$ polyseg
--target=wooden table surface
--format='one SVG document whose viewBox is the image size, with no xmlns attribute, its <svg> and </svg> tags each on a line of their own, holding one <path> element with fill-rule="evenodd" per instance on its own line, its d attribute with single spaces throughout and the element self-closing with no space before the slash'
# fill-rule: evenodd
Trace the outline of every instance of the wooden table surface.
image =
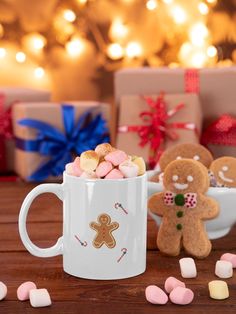
<svg viewBox="0 0 236 314">
<path fill-rule="evenodd" d="M 146 302 L 144 294 L 145 287 L 152 284 L 162 287 L 166 278 L 171 275 L 181 279 L 178 263 L 178 258 L 163 257 L 155 248 L 156 228 L 155 224 L 152 220 L 148 220 L 148 238 L 147 269 L 145 273 L 139 276 L 129 279 L 109 281 L 95 281 L 76 278 L 63 272 L 62 265 L 62 257 L 56 257 L 44 259 L 32 256 L 26 251 L 19 238 L 17 221 L 20 207 L 24 198 L 34 185 L 21 183 L 0 183 L 0 278 L 8 287 L 8 293 L 6 299 L 0 302 L 0 313 L 8 314 L 21 313 L 53 313 L 57 314 L 64 313 L 68 314 L 72 313 L 87 314 L 100 313 L 104 314 L 143 313 L 215 313 L 236 313 L 236 269 L 233 278 L 226 280 L 229 286 L 230 296 L 227 300 L 217 301 L 209 298 L 207 283 L 217 278 L 214 274 L 215 263 L 224 252 L 236 253 L 236 227 L 226 237 L 213 241 L 213 251 L 207 259 L 196 261 L 198 272 L 197 279 L 185 279 L 186 285 L 196 293 L 193 303 L 187 306 L 179 306 L 169 303 L 163 306 L 153 305 Z M 60 201 L 55 197 L 46 193 L 34 202 L 28 218 L 28 230 L 33 242 L 42 247 L 51 246 L 61 234 L 62 228 L 62 210 Z M 17 301 L 16 294 L 17 287 L 23 282 L 29 280 L 35 282 L 39 288 L 47 288 L 50 293 L 53 302 L 51 307 L 38 309 L 32 308 L 28 301 L 23 302 Z"/>
</svg>

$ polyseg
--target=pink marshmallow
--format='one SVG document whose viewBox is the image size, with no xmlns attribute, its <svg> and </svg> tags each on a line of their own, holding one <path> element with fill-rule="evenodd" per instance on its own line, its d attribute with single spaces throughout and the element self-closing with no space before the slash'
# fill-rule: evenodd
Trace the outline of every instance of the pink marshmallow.
<svg viewBox="0 0 236 314">
<path fill-rule="evenodd" d="M 151 303 L 154 304 L 164 305 L 165 304 L 168 302 L 168 297 L 164 291 L 160 288 L 154 285 L 151 285 L 147 287 L 145 291 L 146 300 Z"/>
<path fill-rule="evenodd" d="M 221 260 L 227 261 L 232 263 L 232 267 L 235 268 L 236 268 L 236 254 L 228 253 L 226 253 L 222 255 L 220 259 Z"/>
<path fill-rule="evenodd" d="M 76 157 L 74 161 L 72 166 L 74 173 L 75 176 L 79 176 L 81 175 L 83 171 L 80 167 L 80 157 Z"/>
<path fill-rule="evenodd" d="M 169 293 L 175 288 L 181 286 L 179 287 L 184 287 L 184 288 L 186 287 L 184 282 L 183 282 L 179 280 L 174 277 L 168 277 L 166 280 L 164 285 L 165 289 L 166 292 Z"/>
<path fill-rule="evenodd" d="M 124 177 L 122 173 L 117 169 L 114 169 L 108 173 L 105 177 L 105 179 L 120 179 Z"/>
<path fill-rule="evenodd" d="M 115 166 L 117 166 L 123 162 L 127 159 L 128 159 L 128 158 L 127 154 L 123 151 L 119 150 L 114 150 L 116 151 L 111 152 L 105 156 L 105 160 L 108 161 L 109 161 Z"/>
<path fill-rule="evenodd" d="M 112 162 L 106 161 L 104 161 L 100 163 L 96 169 L 96 175 L 99 177 L 105 177 L 113 168 L 113 167 L 111 163 Z"/>
<path fill-rule="evenodd" d="M 29 282 L 25 282 L 20 285 L 17 290 L 17 297 L 20 301 L 24 301 L 29 299 L 29 294 L 30 290 L 35 289 L 37 288 L 35 283 L 33 282 L 27 281 Z"/>
<path fill-rule="evenodd" d="M 179 287 L 174 288 L 171 292 L 169 296 L 172 303 L 180 305 L 185 305 L 189 304 L 193 301 L 194 295 L 193 291 L 187 288 L 182 287 L 178 286 Z"/>
</svg>

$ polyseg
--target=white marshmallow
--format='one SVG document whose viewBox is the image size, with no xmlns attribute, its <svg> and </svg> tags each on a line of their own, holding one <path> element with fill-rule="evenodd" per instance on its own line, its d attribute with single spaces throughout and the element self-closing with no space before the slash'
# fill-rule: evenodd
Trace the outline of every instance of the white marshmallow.
<svg viewBox="0 0 236 314">
<path fill-rule="evenodd" d="M 80 177 L 80 178 L 89 179 L 96 179 L 97 177 L 96 173 L 93 171 L 89 172 L 83 172 Z"/>
<path fill-rule="evenodd" d="M 139 170 L 138 174 L 139 176 L 143 175 L 146 171 L 146 165 L 143 158 L 142 157 L 132 156 L 132 162 L 136 164 L 138 166 Z"/>
<path fill-rule="evenodd" d="M 74 175 L 73 163 L 72 162 L 67 164 L 66 163 L 65 170 L 68 175 Z"/>
<path fill-rule="evenodd" d="M 0 300 L 2 300 L 6 297 L 7 293 L 7 286 L 2 282 L 0 282 Z"/>
<path fill-rule="evenodd" d="M 49 306 L 52 304 L 50 296 L 47 290 L 48 289 L 31 289 L 29 293 L 30 303 L 32 307 L 44 307 Z"/>
<path fill-rule="evenodd" d="M 228 261 L 220 260 L 219 259 L 216 263 L 215 268 L 215 274 L 220 278 L 229 278 L 233 276 L 233 270 L 232 263 Z"/>
<path fill-rule="evenodd" d="M 136 164 L 129 160 L 127 160 L 125 161 L 119 165 L 119 169 L 126 178 L 130 178 L 138 176 L 139 168 Z"/>
<path fill-rule="evenodd" d="M 194 258 L 183 258 L 179 260 L 180 268 L 182 277 L 185 278 L 195 278 L 197 275 L 197 271 L 195 263 L 193 259 Z"/>
</svg>

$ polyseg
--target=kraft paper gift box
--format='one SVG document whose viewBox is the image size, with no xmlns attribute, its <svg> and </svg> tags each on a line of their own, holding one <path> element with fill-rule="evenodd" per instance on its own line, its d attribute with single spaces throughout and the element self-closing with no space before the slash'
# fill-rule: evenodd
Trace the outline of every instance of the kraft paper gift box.
<svg viewBox="0 0 236 314">
<path fill-rule="evenodd" d="M 118 106 L 123 95 L 145 95 L 158 94 L 161 92 L 165 92 L 166 94 L 193 93 L 199 94 L 200 100 L 202 105 L 204 124 L 206 126 L 213 121 L 225 113 L 236 115 L 236 90 L 235 86 L 236 78 L 236 67 L 214 68 L 192 69 L 185 69 L 181 68 L 173 69 L 165 67 L 161 68 L 152 68 L 145 67 L 141 68 L 136 68 L 120 70 L 115 73 L 115 97 L 116 103 Z"/>
<path fill-rule="evenodd" d="M 178 105 L 183 104 L 183 107 L 181 108 L 171 117 L 166 120 L 166 124 L 176 123 L 180 125 L 188 123 L 186 129 L 175 127 L 171 128 L 170 130 L 177 134 L 177 138 L 173 139 L 166 135 L 164 137 L 164 149 L 179 143 L 190 142 L 198 143 L 202 125 L 202 113 L 199 98 L 196 94 L 168 94 L 164 96 L 164 101 L 166 105 L 167 112 L 172 109 L 176 109 Z M 147 163 L 149 162 L 150 152 L 150 143 L 147 143 L 144 147 L 140 146 L 140 137 L 137 131 L 131 130 L 137 126 L 147 125 L 140 117 L 140 113 L 151 110 L 146 101 L 143 97 L 136 95 L 127 95 L 120 98 L 118 126 L 117 147 L 127 152 L 128 154 L 133 155 L 142 156 Z M 145 98 L 154 100 L 158 99 L 159 95 L 145 95 Z M 155 153 L 157 157 L 158 152 Z"/>
<path fill-rule="evenodd" d="M 49 101 L 51 96 L 50 92 L 46 91 L 28 88 L 16 87 L 0 87 L 0 123 L 1 121 L 0 130 L 0 172 L 8 172 L 14 170 L 14 143 L 12 140 L 12 129 L 11 112 L 11 108 L 15 103 L 23 101 L 24 102 Z"/>
<path fill-rule="evenodd" d="M 222 156 L 231 156 L 236 157 L 236 114 L 234 117 L 230 115 L 226 114 L 221 116 L 208 126 L 203 132 L 201 140 L 202 144 L 206 146 L 212 153 L 215 159 Z"/>
<path fill-rule="evenodd" d="M 58 164 L 59 172 L 56 176 L 60 177 L 64 169 L 66 163 L 72 161 L 67 159 L 79 155 L 74 151 L 71 153 L 73 149 L 68 148 L 70 144 L 70 139 L 75 129 L 78 125 L 80 118 L 83 120 L 81 127 L 84 125 L 89 128 L 88 134 L 93 135 L 86 140 L 85 133 L 88 137 L 87 133 L 80 131 L 80 140 L 76 137 L 77 148 L 83 150 L 87 150 L 96 148 L 89 145 L 96 146 L 101 138 L 105 141 L 109 141 L 110 115 L 110 104 L 86 101 L 81 101 L 77 102 L 67 102 L 65 106 L 59 103 L 20 103 L 13 107 L 13 126 L 16 139 L 15 162 L 15 171 L 20 177 L 27 181 L 36 181 L 55 180 L 55 173 L 52 174 L 50 169 L 47 168 L 46 175 L 42 172 L 35 179 L 36 175 L 32 176 L 41 166 L 49 163 L 52 170 Z M 58 148 L 53 158 L 40 152 L 42 150 L 46 150 L 45 145 L 50 144 L 50 136 L 41 142 L 40 151 L 27 148 L 30 144 L 28 140 L 35 140 L 39 134 L 36 129 L 18 123 L 23 119 L 35 119 L 47 124 L 55 128 L 65 136 L 67 142 Z M 100 122 L 99 126 L 103 135 L 99 137 L 98 132 L 98 125 L 97 120 Z M 89 110 L 90 119 L 87 125 L 88 120 L 85 116 Z M 67 117 L 64 116 L 68 107 L 72 108 L 67 113 Z M 71 121 L 66 124 L 66 119 Z M 55 140 L 53 140 L 53 145 L 56 145 Z M 68 154 L 63 155 L 68 149 Z M 57 155 L 62 156 L 57 160 Z M 71 134 L 68 135 L 69 129 Z M 106 130 L 104 134 L 104 127 Z M 83 142 L 83 136 L 85 139 Z"/>
</svg>

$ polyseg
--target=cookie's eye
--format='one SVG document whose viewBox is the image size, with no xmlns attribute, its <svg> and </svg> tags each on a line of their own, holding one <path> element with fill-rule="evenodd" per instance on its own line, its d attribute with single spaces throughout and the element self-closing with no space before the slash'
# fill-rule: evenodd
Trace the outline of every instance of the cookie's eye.
<svg viewBox="0 0 236 314">
<path fill-rule="evenodd" d="M 177 176 L 179 175 L 173 175 L 172 178 L 173 181 L 177 181 L 179 177 Z"/>
<path fill-rule="evenodd" d="M 187 181 L 189 182 L 193 182 L 193 177 L 190 175 L 187 176 Z"/>
<path fill-rule="evenodd" d="M 198 155 L 196 155 L 192 158 L 197 161 L 201 159 L 200 158 Z"/>
<path fill-rule="evenodd" d="M 222 169 L 224 171 L 228 171 L 228 166 L 223 166 Z"/>
<path fill-rule="evenodd" d="M 177 156 L 176 159 L 177 160 L 183 159 L 182 158 L 181 156 Z"/>
</svg>

